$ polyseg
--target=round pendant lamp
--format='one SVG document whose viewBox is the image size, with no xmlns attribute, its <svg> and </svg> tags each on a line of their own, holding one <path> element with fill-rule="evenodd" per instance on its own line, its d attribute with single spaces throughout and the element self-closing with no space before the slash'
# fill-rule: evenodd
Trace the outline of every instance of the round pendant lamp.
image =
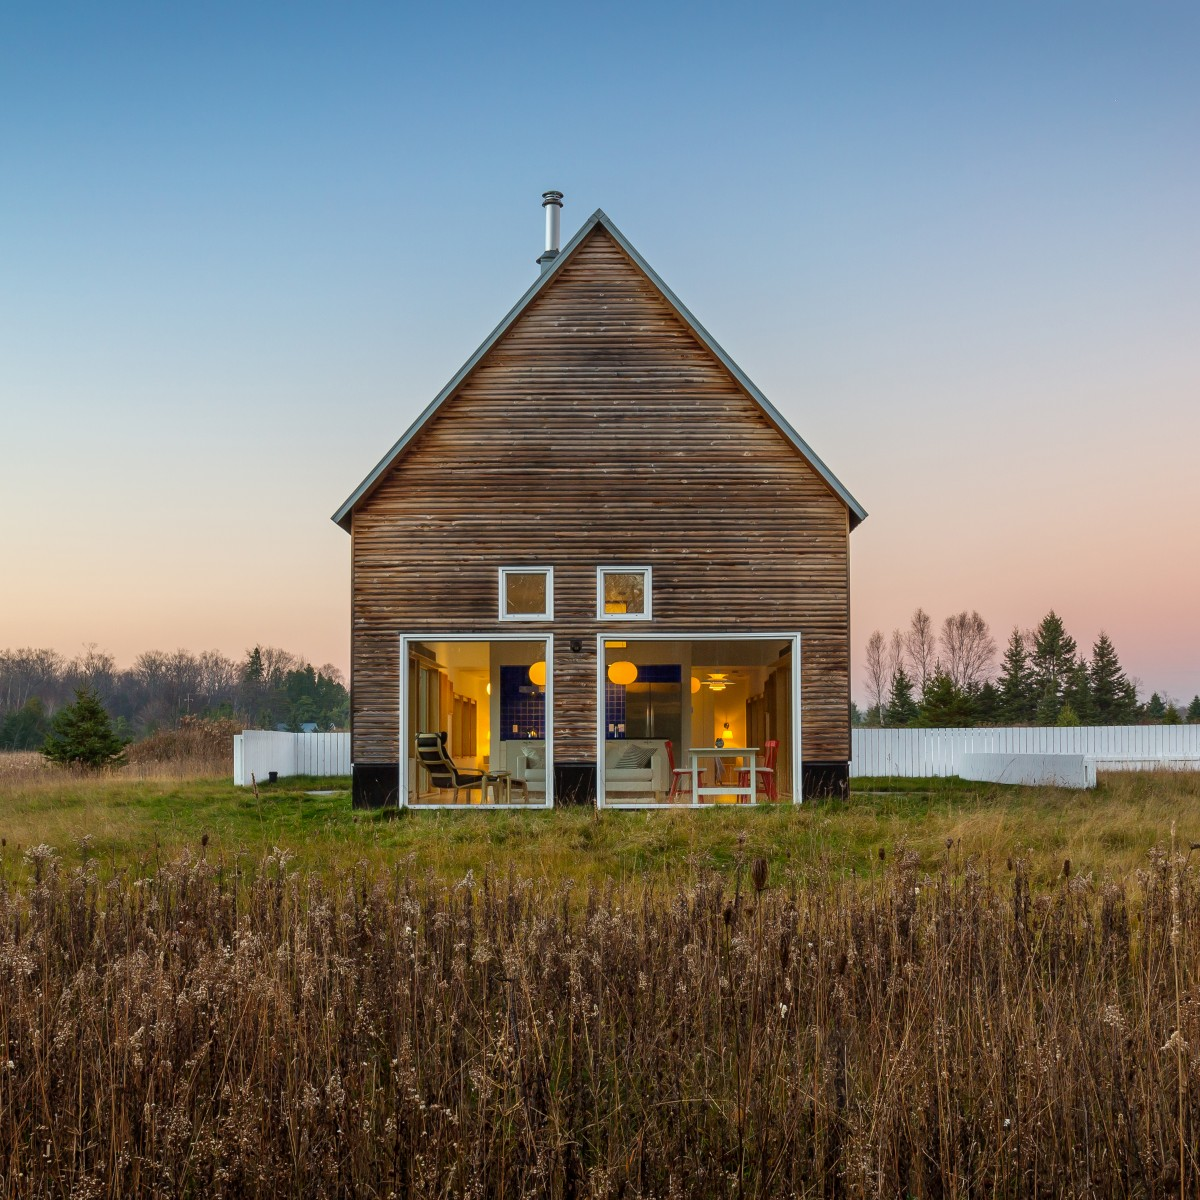
<svg viewBox="0 0 1200 1200">
<path fill-rule="evenodd" d="M 693 676 L 691 679 L 691 693 L 694 694 L 698 693 L 701 689 L 702 685 L 701 680 Z"/>
<path fill-rule="evenodd" d="M 547 672 L 546 661 L 538 661 L 531 665 L 528 672 L 530 682 L 539 687 L 544 687 L 546 682 Z"/>
<path fill-rule="evenodd" d="M 638 674 L 636 665 L 627 661 L 618 661 L 609 665 L 607 672 L 607 677 L 613 684 L 627 686 L 635 682 Z"/>
</svg>

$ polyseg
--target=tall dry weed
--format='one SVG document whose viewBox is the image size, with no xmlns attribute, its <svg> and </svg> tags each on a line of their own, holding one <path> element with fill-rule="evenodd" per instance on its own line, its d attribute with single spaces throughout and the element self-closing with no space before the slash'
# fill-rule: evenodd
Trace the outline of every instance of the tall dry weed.
<svg viewBox="0 0 1200 1200">
<path fill-rule="evenodd" d="M 864 882 L 821 872 L 770 884 L 757 867 L 751 892 L 705 872 L 670 897 L 611 884 L 580 895 L 489 875 L 447 887 L 408 872 L 353 870 L 328 883 L 291 871 L 283 851 L 255 866 L 188 855 L 140 877 L 104 882 L 87 866 L 67 872 L 49 847 L 28 851 L 32 883 L 0 886 L 0 1193 L 9 1196 L 930 1196 L 1197 1195 L 1200 1091 L 1200 885 L 1184 854 L 1158 851 L 1127 888 L 1064 873 L 1053 890 L 1035 892 L 1020 861 L 994 879 L 951 857 L 930 877 L 902 850 Z"/>
</svg>

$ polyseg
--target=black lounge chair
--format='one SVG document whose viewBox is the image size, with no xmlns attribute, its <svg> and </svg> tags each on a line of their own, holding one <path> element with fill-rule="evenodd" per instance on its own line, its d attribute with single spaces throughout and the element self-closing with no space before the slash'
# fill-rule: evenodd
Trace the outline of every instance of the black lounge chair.
<svg viewBox="0 0 1200 1200">
<path fill-rule="evenodd" d="M 459 803 L 459 791 L 466 792 L 468 801 L 470 790 L 477 788 L 481 790 L 481 801 L 487 802 L 487 784 L 501 781 L 503 777 L 476 770 L 466 770 L 458 768 L 448 754 L 445 746 L 446 733 L 417 733 L 417 758 L 428 773 L 433 786 L 441 790 L 452 790 L 454 803 Z"/>
</svg>

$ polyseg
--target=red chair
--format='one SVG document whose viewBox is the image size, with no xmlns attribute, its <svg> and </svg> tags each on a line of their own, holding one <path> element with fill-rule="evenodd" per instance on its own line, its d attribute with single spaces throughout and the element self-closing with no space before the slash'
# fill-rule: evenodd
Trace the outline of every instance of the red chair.
<svg viewBox="0 0 1200 1200">
<path fill-rule="evenodd" d="M 666 740 L 666 747 L 669 767 L 672 779 L 668 798 L 669 802 L 675 800 L 681 791 L 690 792 L 692 775 L 690 768 L 676 768 L 672 741 Z M 699 786 L 704 786 L 704 770 L 702 769 L 698 772 Z"/>
<path fill-rule="evenodd" d="M 778 740 L 766 740 L 764 744 L 765 753 L 763 765 L 755 767 L 755 774 L 760 777 L 756 782 L 755 793 L 752 799 L 756 798 L 759 783 L 768 799 L 773 801 L 778 799 L 778 794 L 775 769 L 779 744 Z M 750 788 L 750 768 L 745 768 L 739 771 L 739 788 Z"/>
</svg>

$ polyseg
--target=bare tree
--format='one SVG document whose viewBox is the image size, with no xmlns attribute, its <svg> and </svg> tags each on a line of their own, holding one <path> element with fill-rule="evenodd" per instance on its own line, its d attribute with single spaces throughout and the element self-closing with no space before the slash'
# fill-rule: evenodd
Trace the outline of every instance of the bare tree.
<svg viewBox="0 0 1200 1200">
<path fill-rule="evenodd" d="M 114 657 L 108 652 L 99 650 L 95 643 L 86 643 L 82 652 L 67 665 L 64 672 L 64 682 L 71 690 L 80 686 L 86 687 L 95 692 L 105 706 L 110 704 L 117 689 L 118 673 Z"/>
<path fill-rule="evenodd" d="M 875 630 L 868 639 L 866 655 L 866 676 L 868 691 L 873 706 L 882 714 L 884 702 L 890 683 L 887 645 L 881 631 Z"/>
<path fill-rule="evenodd" d="M 963 611 L 945 619 L 941 636 L 941 645 L 946 657 L 945 670 L 957 688 L 963 691 L 973 690 L 991 676 L 996 647 L 987 623 L 977 611 Z"/>
<path fill-rule="evenodd" d="M 892 684 L 897 674 L 904 666 L 904 642 L 902 633 L 898 628 L 892 631 L 888 641 L 887 656 L 889 692 Z"/>
<path fill-rule="evenodd" d="M 259 646 L 264 678 L 272 687 L 281 686 L 284 676 L 289 672 L 307 665 L 303 659 L 281 648 L 270 646 Z"/>
<path fill-rule="evenodd" d="M 910 675 L 917 688 L 919 695 L 923 696 L 929 679 L 936 673 L 936 639 L 931 617 L 919 606 L 912 616 L 908 630 L 904 633 L 904 646 Z"/>
<path fill-rule="evenodd" d="M 19 709 L 34 695 L 57 695 L 61 689 L 64 664 L 61 655 L 50 649 L 26 647 L 20 649 L 0 651 L 0 711 Z"/>
<path fill-rule="evenodd" d="M 238 665 L 231 659 L 215 650 L 202 652 L 199 656 L 200 692 L 209 706 L 215 706 L 225 702 L 232 703 L 235 696 L 238 682 Z"/>
</svg>

